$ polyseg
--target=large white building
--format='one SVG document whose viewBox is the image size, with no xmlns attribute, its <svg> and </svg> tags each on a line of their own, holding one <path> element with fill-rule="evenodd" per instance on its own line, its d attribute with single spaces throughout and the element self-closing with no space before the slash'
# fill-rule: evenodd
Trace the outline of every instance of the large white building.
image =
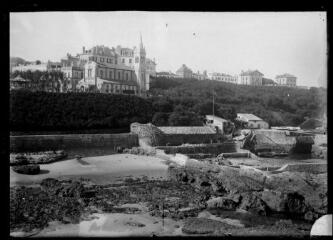
<svg viewBox="0 0 333 240">
<path fill-rule="evenodd" d="M 211 72 L 213 73 L 209 73 L 208 76 L 210 80 L 222 81 L 225 82 L 237 84 L 237 76 L 232 76 L 228 74 L 215 72 Z"/>
<path fill-rule="evenodd" d="M 254 85 L 258 86 L 259 84 L 261 87 L 262 83 L 262 79 L 264 75 L 265 74 L 263 74 L 257 70 L 251 71 L 253 70 L 249 70 L 247 71 L 242 71 L 240 75 L 240 84 L 247 85 Z"/>
<path fill-rule="evenodd" d="M 279 75 L 276 76 L 276 80 L 277 84 L 281 86 L 296 87 L 296 83 L 297 77 L 294 76 L 290 74 L 286 73 L 285 74 Z"/>
<path fill-rule="evenodd" d="M 152 60 L 146 58 L 146 51 L 143 45 L 141 35 L 140 37 L 140 42 L 139 46 L 132 49 L 119 46 L 116 48 L 109 48 L 105 46 L 96 46 L 88 50 L 83 47 L 83 52 L 79 56 L 80 61 L 84 63 L 84 75 L 83 79 L 79 81 L 78 88 L 84 91 L 94 88 L 101 92 L 112 93 L 131 93 L 145 96 L 148 89 L 149 91 L 150 81 L 150 76 L 156 75 L 156 63 Z"/>
</svg>

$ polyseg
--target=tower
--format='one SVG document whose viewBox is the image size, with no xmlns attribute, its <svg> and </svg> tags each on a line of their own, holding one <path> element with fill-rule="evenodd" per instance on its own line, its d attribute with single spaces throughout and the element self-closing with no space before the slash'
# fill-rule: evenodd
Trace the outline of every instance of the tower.
<svg viewBox="0 0 333 240">
<path fill-rule="evenodd" d="M 139 88 L 139 94 L 144 96 L 147 89 L 147 86 L 146 86 L 149 80 L 149 76 L 147 75 L 146 68 L 146 53 L 145 49 L 143 45 L 141 33 L 140 34 L 140 43 L 138 48 L 135 47 L 134 50 L 134 69 L 137 77 L 137 81 Z"/>
</svg>

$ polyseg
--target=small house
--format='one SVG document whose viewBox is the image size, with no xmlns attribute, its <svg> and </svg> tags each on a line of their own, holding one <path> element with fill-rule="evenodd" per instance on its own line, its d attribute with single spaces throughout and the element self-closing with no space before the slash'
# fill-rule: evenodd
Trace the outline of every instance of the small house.
<svg viewBox="0 0 333 240">
<path fill-rule="evenodd" d="M 252 114 L 242 113 L 238 113 L 237 116 L 236 120 L 247 123 L 246 124 L 247 128 L 254 129 L 267 129 L 269 128 L 269 124 L 262 119 Z"/>
</svg>

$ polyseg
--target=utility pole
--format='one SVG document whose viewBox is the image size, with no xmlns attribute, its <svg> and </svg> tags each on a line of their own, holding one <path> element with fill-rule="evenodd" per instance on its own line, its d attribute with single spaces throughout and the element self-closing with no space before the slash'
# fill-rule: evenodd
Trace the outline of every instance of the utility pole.
<svg viewBox="0 0 333 240">
<path fill-rule="evenodd" d="M 213 95 L 213 124 L 214 122 L 215 118 L 214 120 L 215 116 L 214 103 L 214 85 L 213 87 L 213 91 L 212 89 Z"/>
</svg>

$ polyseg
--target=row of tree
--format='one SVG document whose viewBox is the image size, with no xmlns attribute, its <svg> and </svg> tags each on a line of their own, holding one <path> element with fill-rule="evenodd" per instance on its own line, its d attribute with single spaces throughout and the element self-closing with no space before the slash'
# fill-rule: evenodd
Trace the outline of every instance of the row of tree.
<svg viewBox="0 0 333 240">
<path fill-rule="evenodd" d="M 133 122 L 139 122 L 143 123 L 150 122 L 152 118 L 152 107 L 149 101 L 133 95 L 90 93 L 60 93 L 34 92 L 22 90 L 17 90 L 10 93 L 10 125 L 11 131 L 57 131 L 82 129 L 119 128 L 127 128 Z"/>
</svg>

